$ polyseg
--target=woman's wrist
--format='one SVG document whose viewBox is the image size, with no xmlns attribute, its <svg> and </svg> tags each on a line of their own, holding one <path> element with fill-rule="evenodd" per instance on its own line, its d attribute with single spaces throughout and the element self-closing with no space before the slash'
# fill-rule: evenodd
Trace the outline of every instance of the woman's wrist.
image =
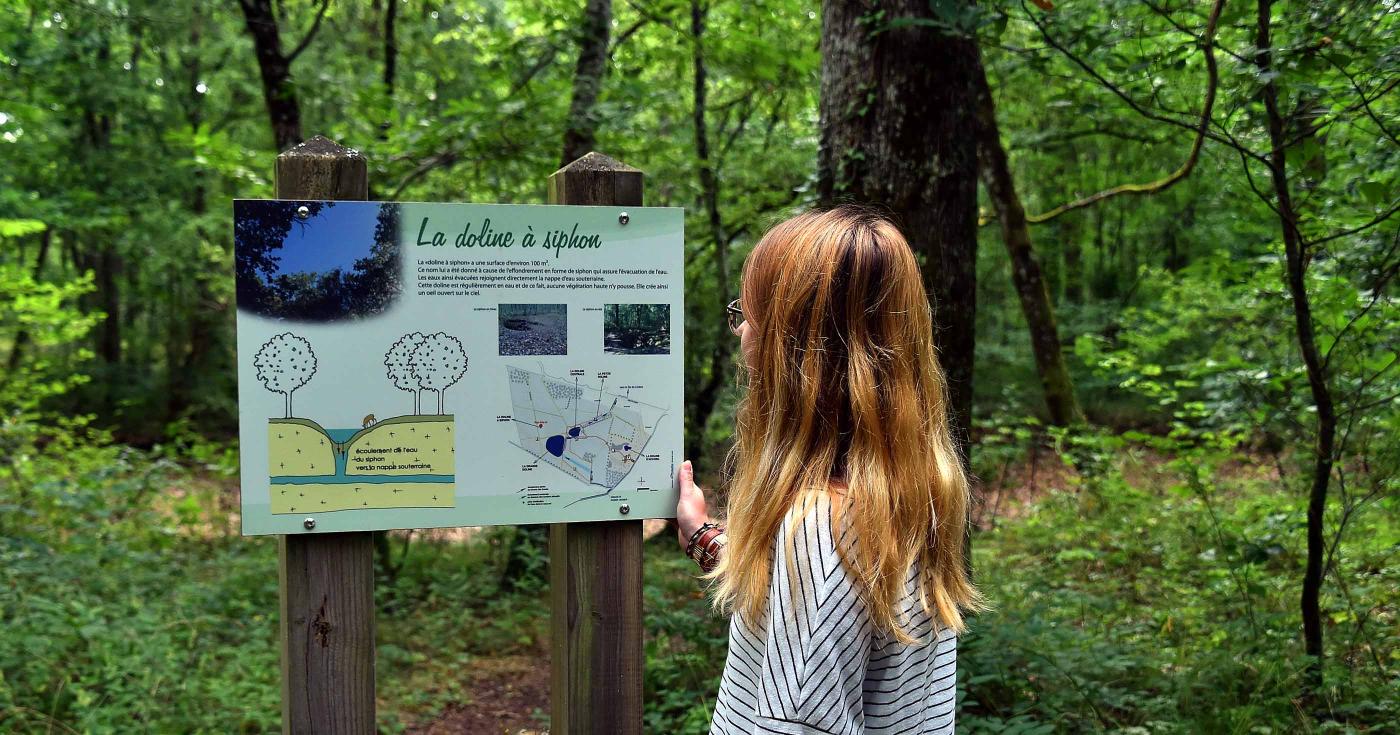
<svg viewBox="0 0 1400 735">
<path fill-rule="evenodd" d="M 680 537 L 688 540 L 705 524 L 711 522 L 708 516 L 684 520 L 678 519 L 677 523 Z M 682 541 L 682 547 L 686 543 Z"/>
<path fill-rule="evenodd" d="M 727 536 L 723 527 L 714 523 L 706 522 L 699 527 L 691 536 L 685 550 L 686 555 L 700 566 L 703 572 L 707 573 L 713 570 L 718 563 L 720 553 L 727 542 Z"/>
</svg>

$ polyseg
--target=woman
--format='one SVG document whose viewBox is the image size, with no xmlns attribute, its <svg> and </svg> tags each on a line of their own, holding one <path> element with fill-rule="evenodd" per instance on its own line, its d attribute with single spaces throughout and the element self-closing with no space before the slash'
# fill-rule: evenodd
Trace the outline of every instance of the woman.
<svg viewBox="0 0 1400 735">
<path fill-rule="evenodd" d="M 844 206 L 790 218 L 767 232 L 745 261 L 740 295 L 729 314 L 747 369 L 747 391 L 738 410 L 733 479 L 725 518 L 712 524 L 689 460 L 680 467 L 679 536 L 714 586 L 715 608 L 732 614 L 729 648 L 710 733 L 953 733 L 956 638 L 967 628 L 960 607 L 975 613 L 991 609 L 965 573 L 962 548 L 969 487 L 947 422 L 944 380 L 933 348 L 931 312 L 914 254 L 893 223 L 866 209 Z"/>
</svg>

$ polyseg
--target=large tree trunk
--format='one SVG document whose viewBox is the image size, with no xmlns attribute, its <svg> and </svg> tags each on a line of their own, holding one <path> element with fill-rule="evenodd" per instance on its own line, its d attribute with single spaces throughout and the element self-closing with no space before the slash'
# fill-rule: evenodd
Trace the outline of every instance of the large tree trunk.
<svg viewBox="0 0 1400 735">
<path fill-rule="evenodd" d="M 611 15 L 611 0 L 587 0 L 579 31 L 580 52 L 577 64 L 567 127 L 565 132 L 561 167 L 565 166 L 589 152 L 595 147 L 595 136 L 597 125 L 596 104 L 607 68 Z"/>
<path fill-rule="evenodd" d="M 934 308 L 936 345 L 949 384 L 951 420 L 956 437 L 966 448 L 970 435 L 974 348 L 976 237 L 975 77 L 979 66 L 977 44 L 973 35 L 953 35 L 924 24 L 898 24 L 901 19 L 933 20 L 927 0 L 890 0 L 870 4 L 828 1 L 823 7 L 819 193 L 824 204 L 847 199 L 887 206 L 923 263 L 924 276 Z M 877 10 L 884 14 L 878 27 L 868 21 Z"/>
<path fill-rule="evenodd" d="M 832 1 L 823 4 L 819 171 L 819 194 L 825 204 L 844 198 L 888 206 L 922 263 L 923 275 L 934 310 L 934 338 L 948 385 L 951 429 L 961 447 L 961 462 L 969 471 L 976 299 L 976 208 L 975 77 L 980 66 L 977 43 L 971 30 L 955 35 L 919 21 L 933 20 L 927 0 L 887 0 L 866 5 Z M 966 577 L 972 579 L 971 523 L 967 523 L 963 541 L 963 561 Z M 871 17 L 880 17 L 880 26 L 870 24 Z"/>
<path fill-rule="evenodd" d="M 1029 330 L 1033 352 L 1051 423 L 1064 427 L 1082 418 L 1062 352 L 1052 302 L 1034 251 L 1024 208 L 1019 198 L 1000 137 L 994 103 L 984 70 L 979 61 L 974 81 L 977 86 L 977 133 L 979 160 L 983 181 L 997 215 L 1002 235 L 1010 257 L 1012 277 Z"/>
<path fill-rule="evenodd" d="M 291 80 L 291 64 L 295 57 L 284 54 L 276 18 L 269 0 L 239 0 L 253 44 L 260 71 L 264 98 L 278 151 L 283 151 L 303 141 L 298 100 Z"/>
<path fill-rule="evenodd" d="M 1307 557 L 1300 604 L 1304 630 L 1305 651 L 1311 657 L 1306 674 L 1310 695 L 1320 695 L 1323 686 L 1322 675 L 1323 638 L 1319 602 L 1325 547 L 1323 531 L 1324 514 L 1335 450 L 1336 416 L 1325 367 L 1316 343 L 1306 276 L 1308 261 L 1306 246 L 1298 229 L 1298 215 L 1291 197 L 1285 154 L 1285 122 L 1279 110 L 1271 50 L 1271 0 L 1257 0 L 1256 62 L 1262 79 L 1268 80 L 1261 89 L 1271 147 L 1269 166 L 1285 248 L 1286 280 L 1294 310 L 1296 337 L 1306 369 L 1312 400 L 1316 410 L 1317 438 L 1307 518 Z"/>
</svg>

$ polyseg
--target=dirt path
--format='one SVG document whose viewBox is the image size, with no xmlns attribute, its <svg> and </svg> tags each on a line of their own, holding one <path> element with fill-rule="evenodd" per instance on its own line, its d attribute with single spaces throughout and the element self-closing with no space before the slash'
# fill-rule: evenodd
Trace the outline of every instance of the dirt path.
<svg viewBox="0 0 1400 735">
<path fill-rule="evenodd" d="M 466 675 L 467 689 L 473 693 L 471 702 L 464 704 L 455 703 L 448 706 L 440 716 L 431 722 L 408 730 L 411 735 L 540 735 L 548 732 L 548 716 L 550 704 L 550 667 L 547 656 L 514 656 L 475 659 Z"/>
</svg>

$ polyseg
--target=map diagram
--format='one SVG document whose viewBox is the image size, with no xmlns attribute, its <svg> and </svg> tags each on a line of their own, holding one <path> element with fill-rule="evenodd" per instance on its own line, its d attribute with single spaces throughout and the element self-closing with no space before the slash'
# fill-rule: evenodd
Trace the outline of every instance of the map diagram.
<svg viewBox="0 0 1400 735">
<path fill-rule="evenodd" d="M 574 500 L 567 505 L 606 495 L 626 478 L 639 461 L 658 423 L 667 413 L 666 409 L 641 402 L 631 397 L 633 387 L 623 386 L 620 393 L 609 392 L 604 385 L 607 374 L 600 374 L 600 384 L 596 386 L 580 383 L 577 376 L 568 380 L 512 366 L 507 366 L 513 412 L 512 421 L 517 431 L 518 442 L 512 442 L 542 463 L 552 466 L 587 487 L 599 487 L 601 491 Z"/>
</svg>

